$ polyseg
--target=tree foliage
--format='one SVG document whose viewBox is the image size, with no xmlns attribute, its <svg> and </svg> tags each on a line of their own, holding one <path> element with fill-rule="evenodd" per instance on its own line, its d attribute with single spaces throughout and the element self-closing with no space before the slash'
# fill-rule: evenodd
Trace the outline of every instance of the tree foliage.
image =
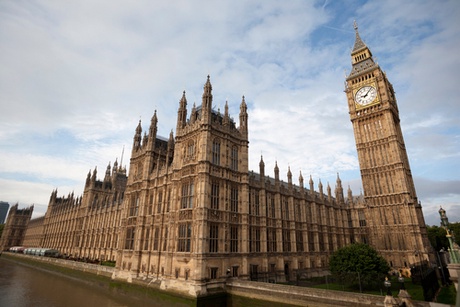
<svg viewBox="0 0 460 307">
<path fill-rule="evenodd" d="M 446 231 L 444 228 L 436 226 L 427 226 L 427 232 L 429 240 L 434 249 L 438 251 L 442 248 L 447 249 L 449 245 L 446 235 Z M 459 222 L 455 223 L 450 223 L 449 228 L 453 233 L 455 238 L 455 242 L 460 245 L 460 223 Z"/>
<path fill-rule="evenodd" d="M 386 274 L 391 269 L 385 259 L 377 253 L 378 252 L 367 244 L 357 243 L 358 244 L 353 244 L 340 249 L 335 252 L 330 259 L 330 269 L 331 273 L 352 272 L 358 272 L 363 274 L 370 273 L 381 273 Z"/>
<path fill-rule="evenodd" d="M 359 243 L 347 246 L 334 252 L 330 259 L 329 266 L 331 273 L 345 283 L 355 287 L 364 285 L 367 287 L 372 288 L 377 286 L 382 283 L 385 275 L 389 272 L 390 268 L 386 260 L 382 256 L 378 254 L 376 250 L 366 244 Z"/>
</svg>

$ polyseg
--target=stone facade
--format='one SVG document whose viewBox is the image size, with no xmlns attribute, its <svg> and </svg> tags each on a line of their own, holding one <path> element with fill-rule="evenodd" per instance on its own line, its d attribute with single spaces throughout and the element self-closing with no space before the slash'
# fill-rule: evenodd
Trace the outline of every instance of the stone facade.
<svg viewBox="0 0 460 307">
<path fill-rule="evenodd" d="M 194 296 L 204 295 L 214 288 L 222 288 L 230 277 L 241 280 L 278 281 L 292 280 L 298 276 L 326 274 L 330 255 L 339 248 L 355 242 L 371 243 L 397 270 L 430 258 L 423 214 L 417 199 L 399 122 L 398 110 L 392 86 L 373 59 L 370 51 L 360 38 L 356 28 L 356 40 L 352 55 L 352 71 L 347 79 L 346 92 L 356 141 L 365 195 L 355 197 L 349 188 L 345 196 L 339 175 L 333 193 L 329 183 L 323 192 L 323 184 L 310 178 L 306 187 L 301 172 L 295 184 L 289 168 L 286 182 L 280 181 L 279 168 L 275 162 L 273 177 L 267 176 L 262 156 L 259 165 L 259 173 L 248 172 L 249 127 L 246 101 L 242 98 L 237 124 L 231 117 L 226 102 L 223 114 L 213 108 L 212 86 L 209 75 L 204 86 L 201 105 L 192 107 L 189 116 L 185 91 L 179 102 L 175 137 L 172 131 L 167 139 L 157 135 L 158 118 L 155 110 L 147 131 L 143 133 L 141 121 L 135 130 L 131 154 L 129 173 L 115 162 L 113 168 L 109 165 L 102 181 L 97 179 L 97 170 L 88 173 L 82 197 L 57 197 L 57 191 L 52 192 L 48 209 L 41 226 L 43 235 L 31 232 L 35 239 L 25 240 L 41 247 L 57 249 L 69 257 L 116 261 L 116 270 L 113 277 L 127 280 L 140 279 L 157 280 L 163 289 L 176 289 Z"/>
<path fill-rule="evenodd" d="M 44 233 L 43 225 L 44 223 L 44 216 L 36 218 L 30 220 L 25 234 L 23 243 L 21 244 L 22 246 L 31 247 L 40 247 L 43 239 Z"/>
<path fill-rule="evenodd" d="M 10 247 L 17 246 L 21 246 L 23 243 L 27 228 L 33 212 L 33 206 L 26 208 L 22 209 L 18 209 L 18 204 L 16 204 L 10 208 L 6 222 L 0 240 L 0 251 L 8 250 Z"/>
</svg>

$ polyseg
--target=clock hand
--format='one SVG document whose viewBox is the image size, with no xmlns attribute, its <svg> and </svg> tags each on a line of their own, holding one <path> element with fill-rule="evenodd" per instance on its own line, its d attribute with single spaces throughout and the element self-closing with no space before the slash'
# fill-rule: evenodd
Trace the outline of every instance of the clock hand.
<svg viewBox="0 0 460 307">
<path fill-rule="evenodd" d="M 366 94 L 360 97 L 364 98 L 367 97 L 367 96 L 371 90 L 373 88 L 369 88 L 369 89 L 366 93 Z"/>
</svg>

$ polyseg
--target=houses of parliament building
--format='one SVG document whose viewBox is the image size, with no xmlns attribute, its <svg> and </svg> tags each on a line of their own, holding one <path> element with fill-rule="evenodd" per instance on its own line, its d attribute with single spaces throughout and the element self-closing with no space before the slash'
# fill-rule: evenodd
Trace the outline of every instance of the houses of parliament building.
<svg viewBox="0 0 460 307">
<path fill-rule="evenodd" d="M 184 290 L 193 295 L 200 295 L 215 287 L 221 287 L 227 278 L 283 281 L 295 278 L 296 274 L 326 274 L 330 255 L 339 248 L 358 242 L 372 245 L 395 269 L 404 268 L 432 258 L 421 206 L 417 198 L 400 125 L 399 113 L 393 87 L 380 67 L 373 59 L 371 51 L 361 39 L 355 24 L 356 37 L 351 55 L 352 69 L 346 80 L 345 90 L 356 143 L 364 193 L 354 197 L 349 187 L 345 192 L 338 175 L 334 190 L 300 174 L 293 175 L 288 169 L 286 182 L 281 181 L 277 163 L 269 171 L 261 156 L 258 173 L 248 170 L 249 131 L 247 105 L 243 96 L 240 105 L 238 122 L 232 120 L 226 103 L 223 114 L 214 110 L 211 80 L 209 75 L 204 85 L 201 104 L 189 109 L 184 91 L 178 106 L 176 132 L 165 139 L 157 134 L 158 117 L 155 111 L 145 133 L 139 121 L 133 139 L 129 171 L 117 162 L 108 165 L 102 178 L 95 169 L 88 173 L 82 196 L 68 195 L 60 198 L 56 191 L 52 191 L 46 215 L 26 222 L 23 246 L 53 248 L 70 257 L 116 261 L 116 271 L 113 277 L 121 279 L 146 278 L 159 281 L 163 288 Z M 5 235 L 0 242 L 3 251 L 12 245 Z M 13 216 L 5 226 L 5 232 L 15 227 Z"/>
</svg>

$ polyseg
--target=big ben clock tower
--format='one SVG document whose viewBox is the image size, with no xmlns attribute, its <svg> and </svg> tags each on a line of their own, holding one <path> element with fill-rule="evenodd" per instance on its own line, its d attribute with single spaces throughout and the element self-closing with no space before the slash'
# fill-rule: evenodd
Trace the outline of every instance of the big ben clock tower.
<svg viewBox="0 0 460 307">
<path fill-rule="evenodd" d="M 424 219 L 420 203 L 418 202 L 401 128 L 398 108 L 393 87 L 380 67 L 373 59 L 371 51 L 361 39 L 355 22 L 356 39 L 351 53 L 352 69 L 346 80 L 346 93 L 348 102 L 350 118 L 353 126 L 364 192 L 365 205 L 362 209 L 366 219 L 365 223 L 361 223 L 361 227 L 365 227 L 368 243 L 376 248 L 389 262 L 392 267 L 401 268 L 424 263 L 432 258 Z"/>
</svg>

